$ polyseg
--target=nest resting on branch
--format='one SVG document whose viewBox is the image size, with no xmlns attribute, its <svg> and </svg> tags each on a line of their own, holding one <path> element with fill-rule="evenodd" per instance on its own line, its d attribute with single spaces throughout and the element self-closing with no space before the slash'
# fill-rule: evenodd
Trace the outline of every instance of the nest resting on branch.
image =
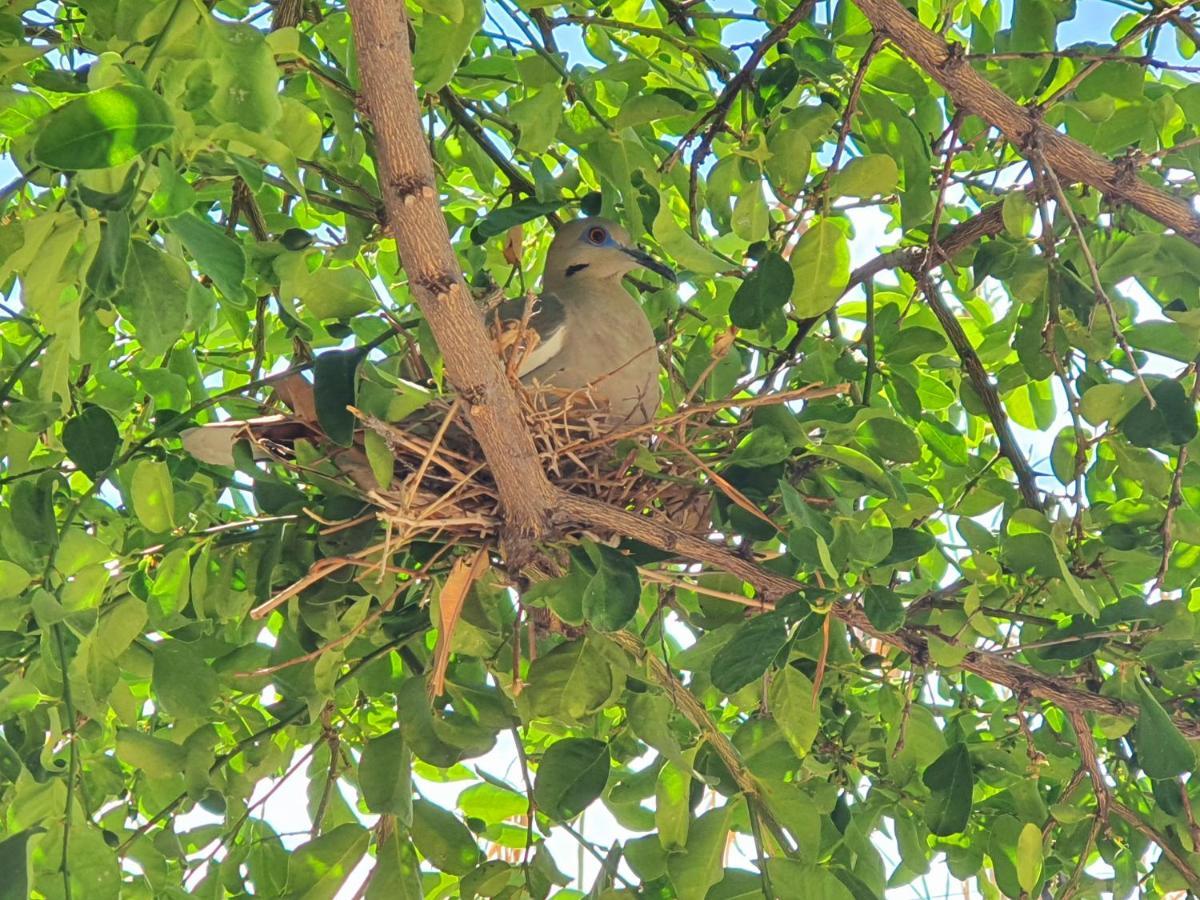
<svg viewBox="0 0 1200 900">
<path fill-rule="evenodd" d="M 494 542 L 503 523 L 497 489 L 479 446 L 471 436 L 469 422 L 458 401 L 434 400 L 416 415 L 391 423 L 351 408 L 361 424 L 350 447 L 335 446 L 320 430 L 309 383 L 297 375 L 275 384 L 277 394 L 292 414 L 249 421 L 235 435 L 250 440 L 256 457 L 269 459 L 309 480 L 332 481 L 344 490 L 353 490 L 375 509 L 346 522 L 326 522 L 309 512 L 327 535 L 376 517 L 384 527 L 385 539 L 348 556 L 319 559 L 305 576 L 252 611 L 258 619 L 333 572 L 349 566 L 388 571 L 395 553 L 414 541 L 436 542 L 448 547 L 477 547 Z M 641 514 L 662 516 L 678 529 L 702 536 L 710 533 L 714 491 L 758 518 L 771 522 L 765 513 L 715 470 L 753 427 L 748 409 L 838 393 L 841 387 L 816 386 L 776 394 L 691 405 L 646 425 L 609 431 L 604 426 L 604 411 L 595 406 L 586 392 L 518 385 L 526 420 L 546 472 L 563 489 Z M 367 450 L 380 437 L 392 460 L 390 478 L 382 455 Z M 618 535 L 590 535 L 615 544 Z M 428 567 L 420 573 L 425 579 L 435 572 Z"/>
</svg>

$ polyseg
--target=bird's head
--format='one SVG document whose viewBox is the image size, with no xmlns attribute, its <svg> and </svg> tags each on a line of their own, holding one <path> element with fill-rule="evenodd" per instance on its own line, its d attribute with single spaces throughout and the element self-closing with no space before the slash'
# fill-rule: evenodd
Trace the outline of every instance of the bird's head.
<svg viewBox="0 0 1200 900">
<path fill-rule="evenodd" d="M 666 265 L 656 260 L 631 242 L 628 232 L 619 225 L 599 217 L 590 217 L 568 222 L 559 229 L 548 252 L 545 274 L 546 287 L 552 289 L 569 286 L 580 281 L 596 279 L 618 279 L 635 268 L 645 268 L 655 272 L 672 282 L 676 280 L 675 273 Z"/>
</svg>

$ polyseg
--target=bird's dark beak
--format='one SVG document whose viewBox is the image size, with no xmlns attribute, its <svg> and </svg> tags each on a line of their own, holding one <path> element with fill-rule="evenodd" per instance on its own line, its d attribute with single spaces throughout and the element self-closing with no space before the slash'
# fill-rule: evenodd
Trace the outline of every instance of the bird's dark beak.
<svg viewBox="0 0 1200 900">
<path fill-rule="evenodd" d="M 677 283 L 676 273 L 669 267 L 651 256 L 639 248 L 621 246 L 621 250 L 632 258 L 642 267 L 659 274 L 672 283 Z"/>
</svg>

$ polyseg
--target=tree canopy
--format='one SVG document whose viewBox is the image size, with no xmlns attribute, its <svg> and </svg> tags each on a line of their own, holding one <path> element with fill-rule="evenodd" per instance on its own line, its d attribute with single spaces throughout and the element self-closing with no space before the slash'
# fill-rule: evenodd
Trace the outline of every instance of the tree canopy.
<svg viewBox="0 0 1200 900">
<path fill-rule="evenodd" d="M 1200 891 L 1195 742 L 1200 739 L 1200 470 L 1196 458 L 1200 344 L 1200 23 L 1193 3 L 1170 0 L 827 0 L 820 2 L 404 0 L 15 0 L 0 13 L 0 293 L 0 897 L 524 897 L 875 898 L 939 870 L 994 898 Z M 512 384 L 481 310 L 535 286 L 555 224 L 583 213 L 609 216 L 680 272 L 680 288 L 635 284 L 660 341 L 665 400 L 657 428 L 591 440 L 563 435 Z M 180 433 L 208 422 L 268 416 L 221 466 L 185 453 Z M 307 817 L 284 823 L 263 814 L 271 786 L 307 778 Z M 582 889 L 556 835 L 571 835 L 600 873 Z M 620 827 L 611 835 L 576 826 L 600 806 Z M 511 749 L 510 773 L 475 764 L 497 746 Z"/>
</svg>

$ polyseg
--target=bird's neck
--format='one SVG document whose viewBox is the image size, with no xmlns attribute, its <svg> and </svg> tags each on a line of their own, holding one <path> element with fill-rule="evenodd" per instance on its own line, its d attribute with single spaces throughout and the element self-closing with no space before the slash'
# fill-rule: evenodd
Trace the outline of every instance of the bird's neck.
<svg viewBox="0 0 1200 900">
<path fill-rule="evenodd" d="M 620 283 L 620 276 L 603 276 L 589 275 L 583 270 L 569 276 L 564 273 L 546 274 L 543 279 L 543 290 L 547 293 L 553 293 L 563 301 L 567 301 L 574 297 L 586 297 L 598 294 L 605 295 L 618 291 L 624 293 Z"/>
</svg>

